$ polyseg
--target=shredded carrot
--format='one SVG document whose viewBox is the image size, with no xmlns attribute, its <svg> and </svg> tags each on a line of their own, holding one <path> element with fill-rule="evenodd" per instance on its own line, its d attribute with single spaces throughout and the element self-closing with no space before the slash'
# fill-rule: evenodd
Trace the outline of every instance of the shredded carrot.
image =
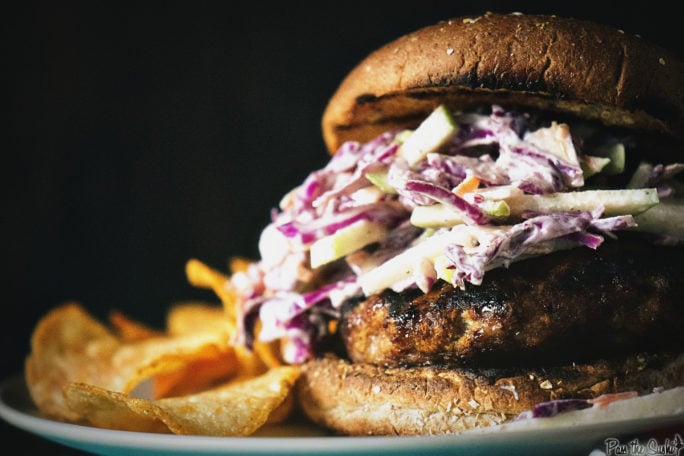
<svg viewBox="0 0 684 456">
<path fill-rule="evenodd" d="M 638 393 L 635 391 L 628 391 L 630 392 L 625 392 L 608 394 L 604 394 L 592 399 L 587 400 L 588 403 L 594 405 L 598 407 L 604 407 L 609 404 L 616 401 L 637 397 Z"/>
<path fill-rule="evenodd" d="M 465 194 L 473 191 L 477 189 L 481 181 L 476 177 L 471 175 L 465 178 L 462 182 L 457 185 L 453 191 L 456 195 L 461 196 Z"/>
</svg>

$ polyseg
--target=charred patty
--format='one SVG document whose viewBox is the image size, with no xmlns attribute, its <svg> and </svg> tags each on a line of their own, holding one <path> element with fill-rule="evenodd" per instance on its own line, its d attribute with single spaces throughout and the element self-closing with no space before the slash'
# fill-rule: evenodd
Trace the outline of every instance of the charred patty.
<svg viewBox="0 0 684 456">
<path fill-rule="evenodd" d="M 360 302 L 348 302 L 343 309 L 340 330 L 349 358 L 355 362 L 386 366 L 417 366 L 510 365 L 579 362 L 633 350 L 681 350 L 684 345 L 681 323 L 684 319 L 684 282 L 677 272 L 681 258 L 681 248 L 655 248 L 640 240 L 606 241 L 599 249 L 574 249 L 512 264 L 509 268 L 490 271 L 481 286 L 471 286 L 461 290 L 440 282 L 427 294 L 417 291 L 392 292 L 388 290 Z"/>
</svg>

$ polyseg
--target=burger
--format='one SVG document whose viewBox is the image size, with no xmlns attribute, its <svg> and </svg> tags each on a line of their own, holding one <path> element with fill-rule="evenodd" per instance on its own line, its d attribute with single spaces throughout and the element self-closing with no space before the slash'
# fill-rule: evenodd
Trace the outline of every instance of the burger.
<svg viewBox="0 0 684 456">
<path fill-rule="evenodd" d="M 641 38 L 601 24 L 553 16 L 490 13 L 443 21 L 398 38 L 369 54 L 347 75 L 329 101 L 322 118 L 323 137 L 332 159 L 322 168 L 312 172 L 280 201 L 259 241 L 260 258 L 230 278 L 240 304 L 240 342 L 251 348 L 256 341 L 278 341 L 284 361 L 303 366 L 296 390 L 300 409 L 317 424 L 346 435 L 404 435 L 453 433 L 571 409 L 591 407 L 598 399 L 650 394 L 684 385 L 682 245 L 684 234 L 683 162 L 684 118 L 684 65 L 675 55 Z"/>
</svg>

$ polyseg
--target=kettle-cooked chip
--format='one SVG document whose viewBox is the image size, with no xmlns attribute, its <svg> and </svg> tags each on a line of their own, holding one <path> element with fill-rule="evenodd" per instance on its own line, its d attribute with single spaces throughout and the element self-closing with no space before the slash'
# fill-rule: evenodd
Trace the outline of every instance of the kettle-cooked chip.
<svg viewBox="0 0 684 456">
<path fill-rule="evenodd" d="M 182 369 L 175 371 L 156 375 L 152 384 L 154 398 L 171 397 L 194 393 L 223 381 L 234 376 L 238 373 L 239 366 L 236 355 L 235 350 L 231 349 L 220 353 L 216 356 L 198 359 L 188 364 Z"/>
<path fill-rule="evenodd" d="M 98 427 L 147 432 L 171 432 L 176 434 L 220 436 L 245 436 L 251 434 L 268 422 L 273 412 L 282 413 L 281 407 L 291 395 L 292 389 L 300 373 L 299 367 L 283 366 L 271 369 L 259 376 L 243 379 L 235 379 L 212 389 L 196 394 L 150 401 L 80 383 L 71 383 L 64 389 L 67 403 L 90 423 Z"/>
<path fill-rule="evenodd" d="M 208 266 L 200 261 L 195 259 L 191 259 L 186 264 L 186 276 L 191 284 L 198 287 L 211 289 L 217 295 L 221 301 L 223 306 L 225 318 L 229 327 L 229 331 L 231 335 L 235 335 L 238 324 L 238 318 L 236 306 L 236 297 L 234 291 L 228 286 L 230 282 L 228 276 Z"/>
<path fill-rule="evenodd" d="M 209 332 L 195 333 L 176 336 L 164 335 L 131 341 L 120 338 L 86 312 L 78 303 L 68 303 L 54 309 L 39 321 L 34 331 L 31 342 L 31 351 L 25 362 L 25 379 L 33 401 L 43 414 L 59 419 L 71 421 L 79 420 L 80 416 L 66 406 L 62 391 L 65 385 L 72 382 L 84 383 L 115 392 L 128 393 L 145 380 L 159 376 L 164 387 L 155 388 L 157 392 L 187 391 L 213 384 L 216 380 L 224 378 L 239 366 L 219 366 L 214 369 L 205 368 L 200 375 L 194 376 L 187 370 L 200 363 L 213 361 L 236 363 L 235 353 L 223 333 Z M 180 386 L 177 382 L 192 378 L 192 385 Z M 179 372 L 183 373 L 174 381 L 170 375 Z"/>
<path fill-rule="evenodd" d="M 170 308 L 165 331 L 157 331 L 116 311 L 110 313 L 111 328 L 99 322 L 78 303 L 68 303 L 54 309 L 38 322 L 32 337 L 31 352 L 25 361 L 27 386 L 36 406 L 46 416 L 72 422 L 87 422 L 99 427 L 133 431 L 226 436 L 250 435 L 265 424 L 280 422 L 290 415 L 294 404 L 292 388 L 299 374 L 297 366 L 283 366 L 279 357 L 277 341 L 267 344 L 259 341 L 251 351 L 240 345 L 232 345 L 236 322 L 234 311 L 227 315 L 225 307 L 232 294 L 227 291 L 223 295 L 224 307 L 196 302 L 178 303 Z M 225 276 L 196 262 L 195 271 L 203 282 L 218 288 Z"/>
<path fill-rule="evenodd" d="M 86 381 L 97 385 L 108 384 L 111 377 L 116 375 L 109 362 L 113 354 L 120 345 L 120 341 L 109 329 L 93 318 L 77 303 L 67 303 L 48 312 L 36 325 L 31 338 L 31 352 L 25 361 L 25 379 L 32 398 L 39 409 L 46 415 L 65 420 L 75 420 L 79 417 L 66 406 L 62 393 L 63 386 L 71 381 Z"/>
<path fill-rule="evenodd" d="M 67 384 L 64 389 L 65 399 L 70 408 L 86 421 L 95 426 L 108 429 L 145 432 L 169 433 L 168 427 L 158 417 L 164 413 L 152 402 L 144 399 L 134 398 L 118 392 L 111 391 L 88 384 L 75 382 Z"/>
<path fill-rule="evenodd" d="M 223 353 L 234 350 L 227 343 L 225 339 L 219 335 L 207 332 L 174 337 L 170 336 L 164 336 L 126 344 L 121 344 L 112 355 L 111 361 L 112 369 L 119 374 L 109 385 L 91 383 L 111 390 L 127 393 L 131 391 L 141 382 L 156 375 L 176 372 L 184 369 L 191 364 L 199 360 L 216 359 Z"/>
<path fill-rule="evenodd" d="M 212 331 L 219 333 L 225 333 L 227 338 L 229 331 L 229 324 L 223 309 L 221 306 L 197 302 L 183 302 L 175 304 L 171 307 L 167 314 L 166 323 L 166 331 L 171 335 L 180 335 L 192 333 Z"/>
<path fill-rule="evenodd" d="M 164 399 L 154 402 L 175 418 L 166 422 L 172 432 L 178 434 L 228 436 L 245 436 L 251 434 L 267 422 L 272 412 L 277 409 L 289 395 L 300 373 L 299 367 L 291 366 L 284 366 L 271 369 L 259 376 L 242 380 L 235 380 L 224 385 L 196 395 Z"/>
<path fill-rule="evenodd" d="M 163 335 L 163 332 L 156 330 L 133 319 L 117 310 L 112 310 L 109 315 L 109 321 L 117 336 L 124 341 L 137 341 Z"/>
</svg>

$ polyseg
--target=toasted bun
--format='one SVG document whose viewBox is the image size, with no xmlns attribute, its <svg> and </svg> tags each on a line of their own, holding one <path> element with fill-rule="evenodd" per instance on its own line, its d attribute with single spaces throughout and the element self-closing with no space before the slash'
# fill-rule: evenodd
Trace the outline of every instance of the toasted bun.
<svg viewBox="0 0 684 456">
<path fill-rule="evenodd" d="M 599 121 L 607 125 L 631 128 L 677 137 L 684 135 L 684 64 L 667 51 L 640 38 L 609 27 L 574 19 L 551 16 L 486 14 L 482 16 L 456 18 L 423 28 L 389 43 L 372 53 L 350 72 L 329 102 L 322 119 L 323 136 L 329 151 L 333 154 L 344 141 L 353 140 L 364 142 L 389 129 L 414 127 L 441 102 L 455 111 L 495 103 L 524 108 L 559 112 Z"/>
<path fill-rule="evenodd" d="M 414 128 L 441 103 L 455 112 L 498 104 L 508 109 L 550 112 L 560 118 L 576 117 L 680 143 L 684 137 L 684 64 L 669 52 L 638 37 L 613 28 L 574 19 L 551 16 L 486 14 L 478 17 L 455 18 L 419 30 L 390 42 L 369 55 L 350 72 L 331 98 L 322 118 L 323 135 L 330 154 L 347 140 L 365 142 L 386 131 L 398 128 Z M 385 368 L 330 356 L 305 363 L 295 391 L 303 412 L 317 424 L 347 435 L 392 435 L 445 434 L 507 422 L 539 403 L 562 398 L 591 398 L 602 394 L 634 390 L 644 395 L 658 386 L 667 388 L 684 385 L 684 356 L 634 356 L 617 360 L 598 360 L 582 365 L 507 369 L 408 367 Z"/>
<path fill-rule="evenodd" d="M 320 425 L 346 435 L 402 435 L 447 434 L 508 422 L 541 402 L 563 398 L 593 398 L 602 394 L 626 391 L 636 391 L 642 394 L 650 393 L 655 386 L 670 388 L 684 384 L 684 357 L 636 355 L 625 359 L 538 369 L 511 369 L 503 370 L 481 369 L 399 368 L 383 368 L 366 364 L 354 364 L 339 358 L 330 356 L 310 362 L 304 365 L 296 387 L 298 401 L 306 415 Z"/>
</svg>

